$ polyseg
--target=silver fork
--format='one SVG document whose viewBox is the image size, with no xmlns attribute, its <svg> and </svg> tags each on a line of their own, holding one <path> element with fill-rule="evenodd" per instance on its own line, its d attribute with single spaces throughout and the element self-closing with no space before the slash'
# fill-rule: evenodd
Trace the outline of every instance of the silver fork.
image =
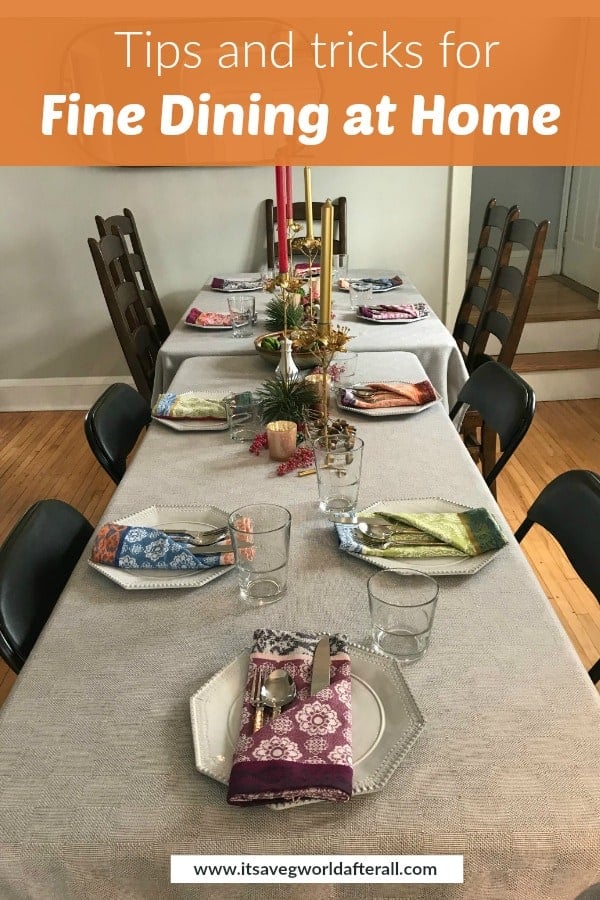
<svg viewBox="0 0 600 900">
<path fill-rule="evenodd" d="M 263 727 L 264 713 L 264 705 L 262 700 L 261 693 L 265 678 L 261 669 L 256 668 L 254 672 L 253 678 L 250 690 L 250 702 L 255 708 L 252 731 L 255 733 Z"/>
</svg>

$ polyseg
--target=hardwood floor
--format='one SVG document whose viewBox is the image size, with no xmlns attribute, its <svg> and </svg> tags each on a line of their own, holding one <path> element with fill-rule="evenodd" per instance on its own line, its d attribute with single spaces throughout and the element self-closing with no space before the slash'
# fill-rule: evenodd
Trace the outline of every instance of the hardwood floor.
<svg viewBox="0 0 600 900">
<path fill-rule="evenodd" d="M 28 412 L 24 413 L 0 413 L 0 541 L 4 539 L 12 527 L 29 506 L 39 498 L 57 497 L 75 505 L 93 524 L 97 524 L 114 490 L 114 485 L 92 456 L 84 436 L 82 412 Z M 562 471 L 573 468 L 600 470 L 600 399 L 539 403 L 531 429 L 515 455 L 499 478 L 498 491 L 499 503 L 513 531 L 520 524 L 528 507 L 545 484 Z M 600 657 L 600 606 L 593 596 L 579 581 L 557 544 L 540 529 L 534 528 L 523 542 L 523 549 L 587 669 Z M 16 677 L 0 660 L 0 705 L 6 699 Z"/>
</svg>

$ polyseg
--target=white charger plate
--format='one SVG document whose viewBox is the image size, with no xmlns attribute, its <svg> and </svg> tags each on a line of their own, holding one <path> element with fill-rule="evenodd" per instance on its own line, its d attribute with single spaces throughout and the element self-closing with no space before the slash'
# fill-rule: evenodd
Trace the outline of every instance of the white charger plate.
<svg viewBox="0 0 600 900">
<path fill-rule="evenodd" d="M 424 720 L 402 675 L 399 664 L 392 658 L 355 644 L 349 644 L 352 670 L 353 759 L 354 763 L 353 796 L 379 791 L 385 786 L 413 744 L 424 725 Z M 191 721 L 197 770 L 223 784 L 228 784 L 234 749 L 239 733 L 243 694 L 248 672 L 250 651 L 244 651 L 198 690 L 190 699 Z M 275 809 L 285 809 L 297 804 L 271 804 Z"/>
<path fill-rule="evenodd" d="M 492 550 L 475 557 L 452 557 L 428 559 L 412 558 L 390 559 L 346 551 L 350 555 L 377 567 L 387 569 L 411 568 L 432 576 L 460 576 L 473 574 L 479 571 L 494 559 L 503 548 Z M 458 512 L 474 508 L 441 498 L 410 498 L 379 501 L 357 513 L 358 519 L 380 511 L 394 513 L 423 513 Z"/>
<path fill-rule="evenodd" d="M 228 429 L 228 424 L 227 420 L 212 420 L 190 419 L 164 418 L 152 416 L 153 420 L 173 430 L 186 432 L 205 431 L 224 431 Z M 182 392 L 180 396 L 187 396 L 192 394 L 210 399 L 215 399 L 215 391 L 190 391 L 186 392 Z"/>
<path fill-rule="evenodd" d="M 385 417 L 403 415 L 411 415 L 420 413 L 436 405 L 441 399 L 439 393 L 435 390 L 436 400 L 430 402 L 419 406 L 394 407 L 390 408 L 372 409 L 357 408 L 343 405 L 340 400 L 342 389 L 338 389 L 336 396 L 336 402 L 339 409 L 346 413 L 354 413 L 371 417 Z M 390 379 L 390 383 L 398 384 L 403 382 L 392 382 Z"/>
<path fill-rule="evenodd" d="M 125 569 L 95 563 L 88 559 L 89 565 L 106 577 L 127 590 L 136 590 L 186 588 L 199 587 L 233 570 L 235 566 L 220 566 L 210 570 L 173 571 Z M 204 526 L 211 528 L 227 524 L 228 513 L 216 507 L 205 505 L 201 506 L 151 506 L 127 517 L 116 520 L 116 524 L 150 526 L 161 530 L 165 528 L 178 528 L 188 531 L 202 531 Z"/>
<path fill-rule="evenodd" d="M 406 288 L 406 284 L 401 284 L 389 286 L 385 286 L 372 284 L 372 293 L 377 294 L 386 293 Z M 343 286 L 338 282 L 337 289 L 345 293 L 349 293 L 349 287 L 347 288 Z M 355 279 L 344 279 L 358 282 L 363 281 L 363 279 L 357 278 Z"/>
<path fill-rule="evenodd" d="M 216 331 L 230 331 L 233 329 L 233 325 L 205 325 L 194 323 L 188 322 L 184 320 L 184 324 L 189 327 L 194 328 L 201 330 Z"/>
</svg>

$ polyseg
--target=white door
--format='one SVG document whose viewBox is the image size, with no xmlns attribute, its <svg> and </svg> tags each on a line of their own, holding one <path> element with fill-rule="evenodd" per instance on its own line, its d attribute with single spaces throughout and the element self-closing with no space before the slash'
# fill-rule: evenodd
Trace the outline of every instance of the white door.
<svg viewBox="0 0 600 900">
<path fill-rule="evenodd" d="M 570 189 L 562 269 L 562 274 L 596 291 L 600 291 L 600 167 L 573 167 Z"/>
</svg>

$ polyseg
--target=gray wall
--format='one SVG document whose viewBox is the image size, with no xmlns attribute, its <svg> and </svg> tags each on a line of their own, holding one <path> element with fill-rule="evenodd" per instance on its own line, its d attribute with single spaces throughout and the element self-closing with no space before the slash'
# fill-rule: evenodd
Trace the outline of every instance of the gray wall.
<svg viewBox="0 0 600 900">
<path fill-rule="evenodd" d="M 545 249 L 555 249 L 557 245 L 559 220 L 565 171 L 565 167 L 474 167 L 472 175 L 471 213 L 469 229 L 469 251 L 473 252 L 476 248 L 485 207 L 490 198 L 495 197 L 498 203 L 505 206 L 519 205 L 521 217 L 536 220 L 551 219 Z"/>
<path fill-rule="evenodd" d="M 257 270 L 264 259 L 264 198 L 274 195 L 274 173 L 270 168 L 0 168 L 0 379 L 108 376 L 125 374 L 127 370 L 108 315 L 86 241 L 95 234 L 94 214 L 110 215 L 127 206 L 134 210 L 154 279 L 172 324 L 211 273 Z M 448 167 L 376 167 L 313 168 L 313 197 L 319 200 L 344 194 L 348 197 L 350 266 L 405 269 L 437 311 L 442 312 L 446 282 L 449 172 Z M 295 197 L 303 198 L 302 169 L 294 170 Z"/>
</svg>

